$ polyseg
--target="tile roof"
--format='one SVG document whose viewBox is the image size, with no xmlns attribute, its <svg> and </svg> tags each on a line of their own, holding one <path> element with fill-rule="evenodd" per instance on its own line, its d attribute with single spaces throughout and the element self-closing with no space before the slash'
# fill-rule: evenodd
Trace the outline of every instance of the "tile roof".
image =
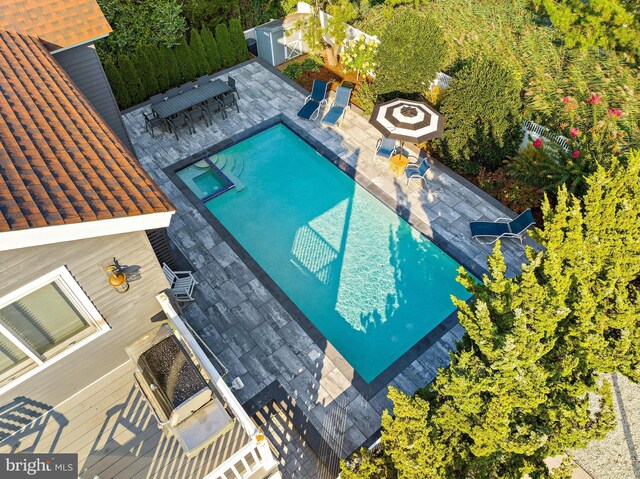
<svg viewBox="0 0 640 479">
<path fill-rule="evenodd" d="M 82 43 L 106 35 L 111 32 L 111 28 L 95 0 L 0 0 L 0 27 L 6 30 L 19 32 L 37 37 L 52 51 Z"/>
<path fill-rule="evenodd" d="M 173 211 L 172 205 L 156 184 L 148 177 L 139 163 L 104 122 L 43 45 L 36 38 L 0 29 L 0 232 Z"/>
</svg>

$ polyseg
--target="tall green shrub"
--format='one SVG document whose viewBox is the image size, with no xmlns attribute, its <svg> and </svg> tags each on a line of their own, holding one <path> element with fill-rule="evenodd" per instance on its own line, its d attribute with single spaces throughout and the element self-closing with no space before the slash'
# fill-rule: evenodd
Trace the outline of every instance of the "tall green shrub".
<svg viewBox="0 0 640 479">
<path fill-rule="evenodd" d="M 156 45 L 148 45 L 146 49 L 147 58 L 151 61 L 154 67 L 156 79 L 159 91 L 166 91 L 170 86 L 169 77 L 165 62 L 164 56 Z"/>
<path fill-rule="evenodd" d="M 416 93 L 426 91 L 430 82 L 435 79 L 437 74 L 446 63 L 447 47 L 438 24 L 430 17 L 413 10 L 399 10 L 389 21 L 386 28 L 380 38 L 380 43 L 376 57 L 376 79 L 374 85 L 379 94 L 394 92 L 409 93 Z"/>
<path fill-rule="evenodd" d="M 218 24 L 215 29 L 215 38 L 221 59 L 222 66 L 226 68 L 234 65 L 236 57 L 234 50 L 231 44 L 228 28 L 225 24 Z"/>
<path fill-rule="evenodd" d="M 126 85 L 119 70 L 111 60 L 107 60 L 104 64 L 105 72 L 110 85 L 117 103 L 120 108 L 125 108 L 129 106 L 131 101 Z"/>
<path fill-rule="evenodd" d="M 221 68 L 221 60 L 217 45 L 210 29 L 206 27 L 202 27 L 200 34 L 201 37 L 209 65 L 212 71 L 215 71 Z"/>
<path fill-rule="evenodd" d="M 494 60 L 476 58 L 459 72 L 448 88 L 442 102 L 441 111 L 444 117 L 444 134 L 435 143 L 444 160 L 467 173 L 477 173 L 481 165 L 493 169 L 502 163 L 506 157 L 516 153 L 522 137 L 521 124 L 521 112 L 520 85 L 509 68 Z"/>
<path fill-rule="evenodd" d="M 134 105 L 143 101 L 145 97 L 145 94 L 142 83 L 137 70 L 132 61 L 127 55 L 121 55 L 119 59 L 120 72 L 122 77 L 126 84 L 129 95 L 130 105 Z"/>
<path fill-rule="evenodd" d="M 147 98 L 154 94 L 158 93 L 159 89 L 156 77 L 155 67 L 146 54 L 145 49 L 141 48 L 136 51 L 132 57 L 132 61 L 138 73 L 142 85 L 143 99 Z"/>
<path fill-rule="evenodd" d="M 176 58 L 181 75 L 181 79 L 186 82 L 194 80 L 197 75 L 196 65 L 192 51 L 184 37 L 181 42 L 174 50 Z"/>
<path fill-rule="evenodd" d="M 168 47 L 161 49 L 161 54 L 164 59 L 164 64 L 166 69 L 169 82 L 169 87 L 173 87 L 179 85 L 182 79 L 182 75 L 175 55 L 173 49 Z"/>
<path fill-rule="evenodd" d="M 193 55 L 194 61 L 196 66 L 197 76 L 201 76 L 210 73 L 211 69 L 207 58 L 203 43 L 200 36 L 198 30 L 194 29 L 191 32 L 189 44 Z"/>
<path fill-rule="evenodd" d="M 235 53 L 235 59 L 236 63 L 240 63 L 248 59 L 248 51 L 246 42 L 240 21 L 234 18 L 230 20 L 229 25 L 229 34 L 231 43 Z"/>
</svg>

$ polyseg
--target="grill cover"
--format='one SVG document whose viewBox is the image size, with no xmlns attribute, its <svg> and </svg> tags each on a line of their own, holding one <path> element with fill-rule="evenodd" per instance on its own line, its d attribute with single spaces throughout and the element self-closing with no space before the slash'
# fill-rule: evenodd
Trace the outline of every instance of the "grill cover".
<svg viewBox="0 0 640 479">
<path fill-rule="evenodd" d="M 144 378 L 148 383 L 157 386 L 150 389 L 152 393 L 165 414 L 166 417 L 170 417 L 173 411 L 202 390 L 207 388 L 207 384 L 175 336 L 171 335 L 162 340 L 140 355 L 138 362 L 138 366 Z"/>
</svg>

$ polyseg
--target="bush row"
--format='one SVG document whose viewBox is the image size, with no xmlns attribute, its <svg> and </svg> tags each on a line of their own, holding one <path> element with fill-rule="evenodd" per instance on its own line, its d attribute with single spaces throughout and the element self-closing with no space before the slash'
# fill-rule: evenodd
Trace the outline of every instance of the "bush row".
<svg viewBox="0 0 640 479">
<path fill-rule="evenodd" d="M 224 24 L 216 25 L 215 34 L 205 27 L 200 30 L 192 29 L 189 39 L 183 38 L 177 46 L 169 48 L 150 45 L 140 48 L 130 55 L 120 54 L 115 61 L 107 60 L 104 64 L 105 71 L 117 102 L 120 108 L 126 108 L 144 101 L 151 96 L 220 69 L 229 67 L 246 60 L 248 53 L 244 36 L 239 20 L 232 19 L 228 27 Z"/>
</svg>

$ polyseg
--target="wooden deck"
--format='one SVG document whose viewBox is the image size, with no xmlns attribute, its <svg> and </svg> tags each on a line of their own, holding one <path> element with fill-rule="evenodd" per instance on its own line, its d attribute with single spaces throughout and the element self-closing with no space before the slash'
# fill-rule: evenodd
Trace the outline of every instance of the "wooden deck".
<svg viewBox="0 0 640 479">
<path fill-rule="evenodd" d="M 159 429 L 150 408 L 139 391 L 134 385 L 131 364 L 126 363 L 80 392 L 38 418 L 23 429 L 0 442 L 0 453 L 15 452 L 58 452 L 77 453 L 79 458 L 79 477 L 87 479 L 108 479 L 112 478 L 135 479 L 165 478 L 177 479 L 182 478 L 197 479 L 202 478 L 250 440 L 238 422 L 232 429 L 199 454 L 190 459 L 185 456 L 176 440 Z M 20 421 L 21 416 L 28 417 L 34 406 L 25 401 L 0 417 L 0 421 Z"/>
</svg>

